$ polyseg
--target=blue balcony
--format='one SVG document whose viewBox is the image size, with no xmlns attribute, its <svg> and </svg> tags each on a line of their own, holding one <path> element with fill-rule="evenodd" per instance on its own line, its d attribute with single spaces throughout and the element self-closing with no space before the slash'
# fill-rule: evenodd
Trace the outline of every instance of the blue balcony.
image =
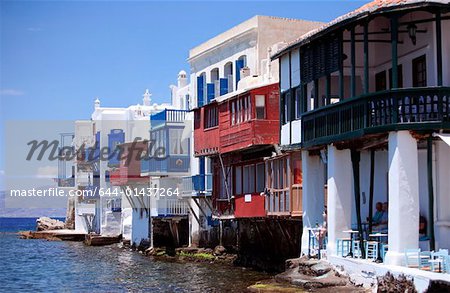
<svg viewBox="0 0 450 293">
<path fill-rule="evenodd" d="M 166 109 L 150 116 L 150 124 L 152 129 L 169 124 L 180 124 L 184 123 L 186 114 L 189 111 L 183 110 L 178 110 Z"/>
<path fill-rule="evenodd" d="M 182 196 L 190 197 L 203 196 L 211 196 L 212 188 L 212 174 L 203 174 L 199 175 L 196 175 L 182 178 L 182 188 L 181 192 L 180 192 Z"/>
<path fill-rule="evenodd" d="M 146 160 L 141 160 L 141 172 L 150 175 L 160 175 L 181 174 L 189 172 L 190 164 L 190 155 L 169 155 L 164 158 L 159 158 L 153 157 Z"/>
</svg>

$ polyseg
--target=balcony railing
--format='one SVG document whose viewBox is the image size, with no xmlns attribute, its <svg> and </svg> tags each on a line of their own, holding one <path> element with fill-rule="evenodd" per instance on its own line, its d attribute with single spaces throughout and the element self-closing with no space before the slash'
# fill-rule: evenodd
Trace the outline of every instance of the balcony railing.
<svg viewBox="0 0 450 293">
<path fill-rule="evenodd" d="M 158 201 L 158 216 L 184 216 L 188 215 L 189 209 L 188 205 L 186 201 L 180 198 L 170 198 L 164 197 L 166 198 L 160 198 Z"/>
<path fill-rule="evenodd" d="M 167 123 L 184 123 L 187 111 L 185 110 L 177 110 L 167 109 L 155 114 L 154 114 L 150 116 L 150 124 L 152 128 L 158 127 Z"/>
<path fill-rule="evenodd" d="M 424 88 L 396 89 L 365 95 L 349 99 L 308 112 L 302 115 L 302 142 L 305 147 L 322 144 L 326 144 L 335 141 L 355 138 L 367 134 L 398 130 L 430 130 L 450 127 L 450 87 L 428 87 Z"/>
<path fill-rule="evenodd" d="M 210 196 L 212 191 L 212 174 L 205 174 L 201 175 L 196 175 L 182 178 L 182 186 L 181 195 L 186 197 L 205 196 Z"/>
</svg>

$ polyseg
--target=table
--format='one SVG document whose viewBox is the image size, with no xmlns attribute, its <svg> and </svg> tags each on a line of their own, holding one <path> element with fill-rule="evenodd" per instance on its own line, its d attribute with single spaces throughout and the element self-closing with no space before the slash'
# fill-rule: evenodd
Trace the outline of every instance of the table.
<svg viewBox="0 0 450 293">
<path fill-rule="evenodd" d="M 359 233 L 359 231 L 353 230 L 345 230 L 341 232 L 345 233 L 349 233 L 350 234 L 351 244 L 350 251 L 348 256 L 354 257 L 352 256 L 354 256 L 353 247 L 353 241 L 354 241 L 353 237 L 354 235 Z"/>
<path fill-rule="evenodd" d="M 381 256 L 382 251 L 381 250 L 381 237 L 388 237 L 388 234 L 380 233 L 375 233 L 373 234 L 369 234 L 369 237 L 378 238 L 378 244 L 379 242 L 378 249 L 378 257 L 376 261 L 377 262 L 383 262 L 383 260 Z"/>
<path fill-rule="evenodd" d="M 308 257 L 311 257 L 311 244 L 313 237 L 315 237 L 317 232 L 318 248 L 318 259 L 320 259 L 321 251 L 321 233 L 322 231 L 326 231 L 326 229 L 322 227 L 317 227 L 319 228 L 308 228 L 309 235 L 308 244 Z"/>
</svg>

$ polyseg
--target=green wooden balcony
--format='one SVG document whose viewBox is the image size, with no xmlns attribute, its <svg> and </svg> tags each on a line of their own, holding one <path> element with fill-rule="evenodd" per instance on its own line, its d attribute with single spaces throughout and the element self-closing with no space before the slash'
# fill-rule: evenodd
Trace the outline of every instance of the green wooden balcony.
<svg viewBox="0 0 450 293">
<path fill-rule="evenodd" d="M 302 115 L 302 141 L 303 147 L 308 147 L 356 138 L 368 134 L 373 134 L 398 130 L 427 130 L 450 129 L 450 87 L 427 87 L 422 88 L 394 89 L 355 97 L 308 112 Z"/>
</svg>

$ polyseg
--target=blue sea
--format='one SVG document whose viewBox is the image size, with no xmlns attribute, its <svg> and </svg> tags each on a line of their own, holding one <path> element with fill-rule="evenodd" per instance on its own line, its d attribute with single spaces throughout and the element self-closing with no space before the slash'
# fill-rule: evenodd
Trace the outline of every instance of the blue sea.
<svg viewBox="0 0 450 293">
<path fill-rule="evenodd" d="M 215 264 L 199 263 L 186 263 L 162 261 L 157 261 L 116 245 L 100 247 L 89 247 L 80 242 L 68 242 L 18 239 L 16 232 L 23 230 L 35 230 L 35 224 L 36 218 L 0 218 L 0 292 L 7 292 L 180 292 L 243 292 L 246 287 L 269 277 L 268 275 L 248 269 Z"/>
</svg>

